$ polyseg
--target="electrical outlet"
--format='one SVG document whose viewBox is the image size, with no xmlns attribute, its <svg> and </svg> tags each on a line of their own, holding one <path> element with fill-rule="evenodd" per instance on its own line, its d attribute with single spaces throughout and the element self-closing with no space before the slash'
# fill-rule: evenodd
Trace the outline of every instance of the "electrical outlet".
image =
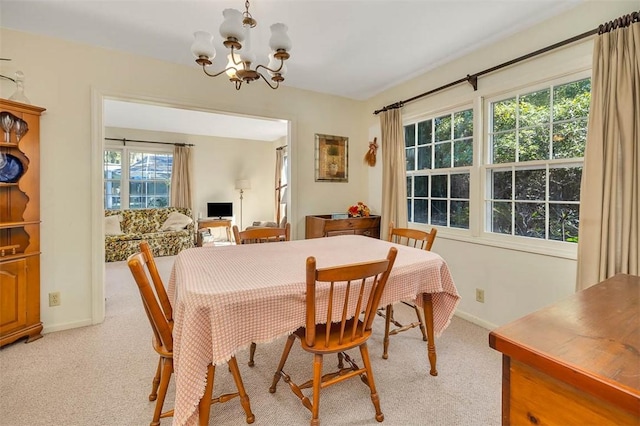
<svg viewBox="0 0 640 426">
<path fill-rule="evenodd" d="M 482 303 L 484 303 L 484 291 L 485 290 L 476 288 L 476 301 Z"/>
<path fill-rule="evenodd" d="M 57 306 L 61 305 L 61 299 L 60 292 L 53 292 L 49 293 L 49 305 L 50 307 Z"/>
</svg>

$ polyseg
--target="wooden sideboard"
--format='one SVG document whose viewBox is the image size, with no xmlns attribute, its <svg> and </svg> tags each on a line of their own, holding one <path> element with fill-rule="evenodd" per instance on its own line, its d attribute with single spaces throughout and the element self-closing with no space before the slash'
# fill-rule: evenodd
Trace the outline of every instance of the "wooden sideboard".
<svg viewBox="0 0 640 426">
<path fill-rule="evenodd" d="M 349 234 L 365 235 L 374 238 L 380 238 L 380 216 L 357 217 L 353 218 L 337 219 L 332 219 L 332 215 L 313 215 L 306 216 L 305 231 L 305 237 L 306 239 Z"/>
<path fill-rule="evenodd" d="M 503 353 L 502 425 L 640 425 L 640 277 L 622 274 L 613 277 L 563 300 L 492 331 L 489 336 L 489 346 Z"/>
</svg>

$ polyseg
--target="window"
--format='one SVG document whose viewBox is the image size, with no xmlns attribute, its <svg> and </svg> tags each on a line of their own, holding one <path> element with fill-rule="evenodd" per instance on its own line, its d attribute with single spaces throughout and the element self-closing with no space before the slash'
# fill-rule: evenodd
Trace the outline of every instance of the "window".
<svg viewBox="0 0 640 426">
<path fill-rule="evenodd" d="M 488 103 L 488 157 L 485 169 L 487 182 L 485 201 L 487 216 L 485 228 L 488 232 L 557 241 L 576 242 L 578 238 L 578 224 L 581 176 L 586 136 L 591 84 L 588 78 L 516 94 Z"/>
<path fill-rule="evenodd" d="M 104 197 L 105 209 L 136 209 L 169 206 L 170 198 L 170 188 L 173 154 L 168 152 L 146 150 L 126 147 L 122 148 L 107 148 L 104 152 Z"/>
<path fill-rule="evenodd" d="M 122 151 L 116 150 L 105 150 L 103 159 L 104 181 L 104 203 L 105 209 L 116 210 L 121 209 L 121 203 L 120 199 L 121 195 L 122 165 Z"/>
<path fill-rule="evenodd" d="M 470 170 L 473 164 L 473 109 L 467 109 L 404 125 L 407 181 L 408 222 L 469 229 L 469 208 Z"/>
</svg>

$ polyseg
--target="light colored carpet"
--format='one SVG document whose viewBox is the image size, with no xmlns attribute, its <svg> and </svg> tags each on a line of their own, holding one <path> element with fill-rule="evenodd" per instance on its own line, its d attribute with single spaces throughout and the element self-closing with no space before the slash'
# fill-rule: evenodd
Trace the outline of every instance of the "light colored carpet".
<svg viewBox="0 0 640 426">
<path fill-rule="evenodd" d="M 148 425 L 155 405 L 147 400 L 158 359 L 151 346 L 151 332 L 136 286 L 124 261 L 106 264 L 106 320 L 99 325 L 48 334 L 29 345 L 19 341 L 0 350 L 0 426 L 69 425 Z M 488 347 L 488 331 L 455 316 L 451 325 L 436 342 L 439 376 L 429 376 L 425 345 L 417 328 L 392 337 L 388 361 L 381 359 L 383 318 L 376 319 L 369 347 L 386 425 L 500 425 L 501 355 Z M 284 338 L 270 344 L 258 346 L 255 367 L 246 366 L 248 355 L 245 350 L 237 354 L 242 376 L 250 398 L 257 425 L 304 425 L 309 423 L 310 413 L 282 380 L 275 395 L 267 392 L 284 344 Z M 377 425 L 367 387 L 356 378 L 322 390 L 319 418 L 324 425 Z M 245 417 L 237 398 L 228 403 L 212 405 L 210 425 L 243 425 Z M 285 368 L 298 383 L 311 377 L 312 355 L 305 353 L 296 342 Z M 216 369 L 214 393 L 233 391 L 233 382 L 226 366 Z M 167 283 L 174 256 L 156 259 L 163 278 Z M 172 380 L 165 407 L 173 405 L 174 389 Z M 171 425 L 171 419 L 163 419 L 162 425 Z M 403 314 L 410 315 L 411 311 L 401 309 Z M 334 362 L 329 358 L 324 362 L 330 365 Z"/>
</svg>

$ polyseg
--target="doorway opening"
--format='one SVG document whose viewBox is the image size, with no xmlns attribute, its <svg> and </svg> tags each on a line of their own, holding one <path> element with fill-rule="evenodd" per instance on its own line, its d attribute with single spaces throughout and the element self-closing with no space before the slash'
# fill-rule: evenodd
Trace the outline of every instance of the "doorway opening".
<svg viewBox="0 0 640 426">
<path fill-rule="evenodd" d="M 178 143 L 190 142 L 194 144 L 194 169 L 193 211 L 194 219 L 206 213 L 206 202 L 221 198 L 236 202 L 235 188 L 229 189 L 234 184 L 229 184 L 226 189 L 211 190 L 211 181 L 225 181 L 234 182 L 238 179 L 253 178 L 255 187 L 252 196 L 259 197 L 261 182 L 272 182 L 274 173 L 251 176 L 253 167 L 241 165 L 242 161 L 234 157 L 226 169 L 227 176 L 221 177 L 225 167 L 213 167 L 202 162 L 211 146 L 206 145 L 232 141 L 237 144 L 238 148 L 225 148 L 229 151 L 250 152 L 243 148 L 250 144 L 263 143 L 272 148 L 274 159 L 270 167 L 275 170 L 275 147 L 286 146 L 287 156 L 286 181 L 289 187 L 285 195 L 289 215 L 294 216 L 290 198 L 292 183 L 292 161 L 293 149 L 291 136 L 293 124 L 292 119 L 209 110 L 187 105 L 178 105 L 169 100 L 143 99 L 96 92 L 93 93 L 92 136 L 92 283 L 92 321 L 95 325 L 105 319 L 105 266 L 104 221 L 105 197 L 104 154 L 107 140 L 116 134 L 147 135 L 152 138 L 130 137 L 123 139 L 149 140 L 166 138 Z M 274 184 L 268 199 L 272 206 L 277 184 Z M 217 172 L 216 176 L 211 175 L 213 169 Z"/>
</svg>

